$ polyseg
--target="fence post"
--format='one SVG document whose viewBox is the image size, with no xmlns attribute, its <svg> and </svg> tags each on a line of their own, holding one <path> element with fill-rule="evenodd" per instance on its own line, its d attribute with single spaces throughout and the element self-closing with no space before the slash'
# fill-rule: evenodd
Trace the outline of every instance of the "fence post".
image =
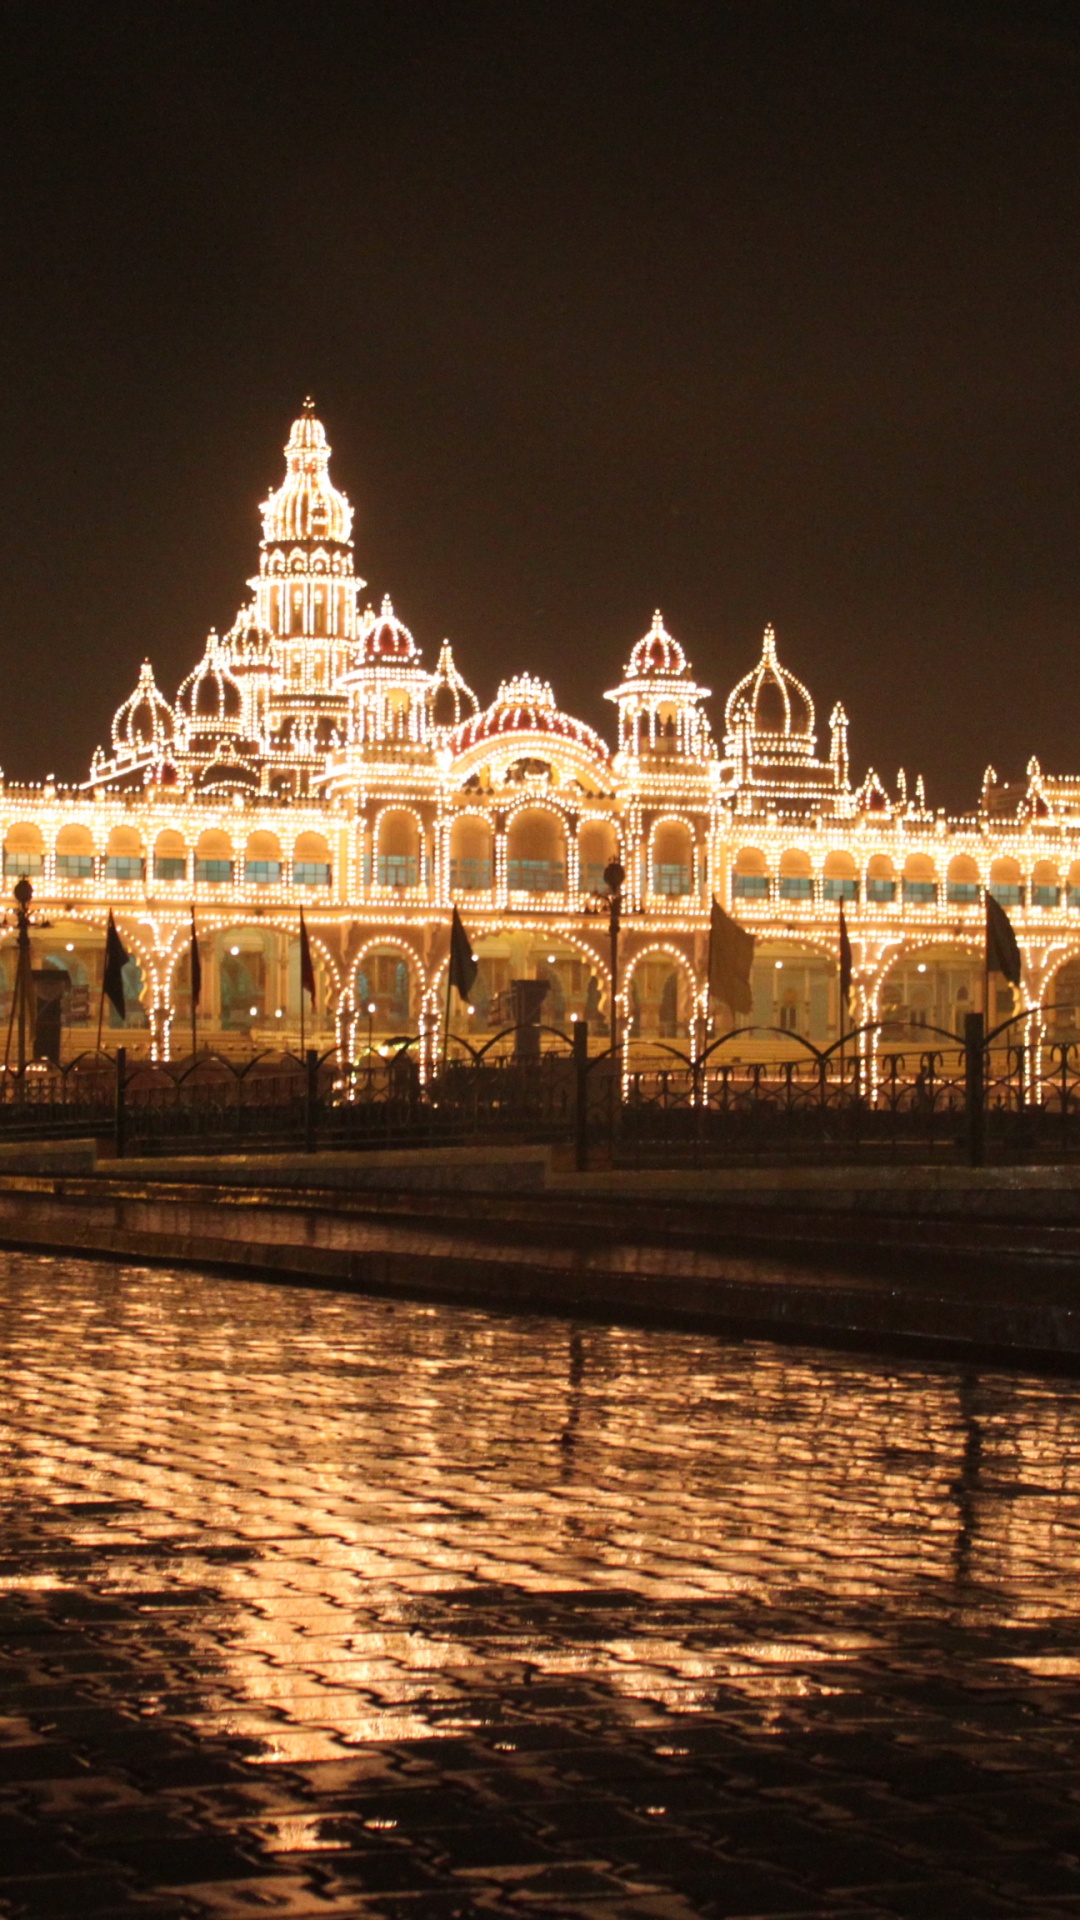
<svg viewBox="0 0 1080 1920">
<path fill-rule="evenodd" d="M 121 1158 L 125 1156 L 127 1128 L 126 1095 L 126 1047 L 120 1046 L 117 1050 L 115 1068 L 115 1093 L 114 1146 L 116 1157 Z"/>
<path fill-rule="evenodd" d="M 318 1054 L 316 1049 L 308 1048 L 305 1055 L 304 1151 L 311 1152 L 315 1150 L 318 1091 Z"/>
<path fill-rule="evenodd" d="M 573 1042 L 573 1052 L 575 1095 L 574 1119 L 575 1131 L 575 1165 L 578 1172 L 587 1171 L 589 1138 L 588 1129 L 588 1022 L 579 1019 L 574 1025 Z"/>
<path fill-rule="evenodd" d="M 984 1017 L 981 1012 L 969 1012 L 965 1017 L 964 1037 L 965 1053 L 965 1083 L 968 1161 L 972 1167 L 983 1166 L 985 1156 L 985 1082 Z"/>
</svg>

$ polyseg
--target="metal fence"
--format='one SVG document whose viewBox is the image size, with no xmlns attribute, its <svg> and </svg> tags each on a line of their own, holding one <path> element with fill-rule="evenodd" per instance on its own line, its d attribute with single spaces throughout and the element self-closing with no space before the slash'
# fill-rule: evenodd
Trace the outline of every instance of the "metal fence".
<svg viewBox="0 0 1080 1920">
<path fill-rule="evenodd" d="M 748 1029 L 713 1040 L 700 1054 L 665 1043 L 592 1050 L 584 1022 L 569 1031 L 532 1028 L 523 1048 L 520 1029 L 508 1028 L 480 1047 L 453 1035 L 442 1058 L 425 1064 L 420 1035 L 401 1035 L 356 1062 L 333 1048 L 323 1053 L 261 1052 L 240 1059 L 208 1051 L 167 1063 L 129 1057 L 126 1052 L 86 1051 L 61 1067 L 39 1062 L 22 1073 L 0 1072 L 0 1139 L 95 1136 L 126 1155 L 528 1139 L 564 1143 L 580 1168 L 603 1161 L 635 1166 L 787 1159 L 905 1158 L 914 1160 L 1063 1159 L 1080 1154 L 1080 1042 L 1064 1039 L 1036 1046 L 1015 1043 L 1016 1021 L 984 1037 L 981 1016 L 973 1015 L 962 1046 L 953 1035 L 915 1029 L 910 1046 L 882 1048 L 875 1027 L 820 1050 L 775 1030 Z"/>
</svg>

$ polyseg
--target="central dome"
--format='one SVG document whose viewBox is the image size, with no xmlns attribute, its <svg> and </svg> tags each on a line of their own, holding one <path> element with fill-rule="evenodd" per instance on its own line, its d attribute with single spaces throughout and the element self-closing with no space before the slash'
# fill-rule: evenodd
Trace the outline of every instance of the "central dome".
<svg viewBox="0 0 1080 1920">
<path fill-rule="evenodd" d="M 459 727 L 454 743 L 458 751 L 470 749 L 484 741 L 515 734 L 540 734 L 554 736 L 575 744 L 599 759 L 608 760 L 609 752 L 605 742 L 585 723 L 560 711 L 550 684 L 526 673 L 502 682 L 491 706 Z"/>
</svg>

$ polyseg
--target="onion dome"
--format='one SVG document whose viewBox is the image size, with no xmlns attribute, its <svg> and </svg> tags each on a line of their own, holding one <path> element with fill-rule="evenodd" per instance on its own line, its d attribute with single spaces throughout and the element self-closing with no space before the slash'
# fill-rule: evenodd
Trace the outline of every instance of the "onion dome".
<svg viewBox="0 0 1080 1920">
<path fill-rule="evenodd" d="M 379 616 L 375 617 L 370 608 L 365 611 L 357 653 L 358 664 L 411 663 L 419 660 L 419 650 L 410 631 L 399 621 L 394 612 L 390 596 L 386 595 L 383 600 Z"/>
<path fill-rule="evenodd" d="M 262 505 L 264 545 L 275 545 L 300 541 L 348 543 L 351 538 L 353 511 L 346 497 L 331 484 L 328 472 L 330 451 L 322 423 L 315 417 L 313 400 L 305 400 L 302 414 L 293 423 L 286 447 L 287 471 L 284 482 Z"/>
<path fill-rule="evenodd" d="M 231 666 L 250 668 L 271 664 L 273 636 L 271 632 L 259 625 L 251 608 L 243 608 L 238 614 L 236 620 L 223 641 L 223 651 Z"/>
<path fill-rule="evenodd" d="M 761 660 L 756 668 L 739 682 L 729 697 L 725 712 L 726 726 L 729 734 L 740 728 L 747 728 L 755 734 L 770 734 L 811 741 L 814 733 L 815 719 L 813 703 L 807 688 L 778 663 L 774 629 L 770 624 L 765 630 Z"/>
<path fill-rule="evenodd" d="M 436 668 L 431 681 L 431 709 L 433 724 L 440 730 L 449 731 L 479 712 L 479 703 L 475 694 L 465 681 L 456 666 L 449 641 L 444 641 L 440 651 Z"/>
<path fill-rule="evenodd" d="M 634 645 L 625 673 L 626 680 L 652 676 L 679 676 L 687 673 L 688 665 L 682 646 L 665 628 L 659 608 L 654 615 L 651 629 Z"/>
<path fill-rule="evenodd" d="M 551 685 L 527 674 L 502 682 L 491 706 L 465 722 L 457 731 L 454 742 L 457 751 L 461 752 L 508 735 L 533 734 L 552 736 L 577 745 L 596 757 L 606 760 L 610 754 L 606 743 L 585 723 L 558 710 Z"/>
<path fill-rule="evenodd" d="M 234 732 L 241 718 L 242 698 L 240 686 L 231 673 L 224 648 L 216 632 L 211 629 L 204 658 L 181 685 L 176 698 L 176 711 L 187 721 L 191 731 L 202 732 L 224 728 Z"/>
<path fill-rule="evenodd" d="M 117 711 L 112 724 L 112 740 L 115 751 L 141 757 L 151 753 L 159 757 L 172 740 L 175 730 L 175 713 L 156 685 L 151 664 L 147 659 L 142 666 L 136 688 Z"/>
</svg>

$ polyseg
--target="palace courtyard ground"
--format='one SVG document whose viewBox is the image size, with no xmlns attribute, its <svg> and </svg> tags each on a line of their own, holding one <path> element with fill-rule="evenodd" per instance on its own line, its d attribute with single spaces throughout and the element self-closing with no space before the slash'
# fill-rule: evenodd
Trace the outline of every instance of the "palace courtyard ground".
<svg viewBox="0 0 1080 1920">
<path fill-rule="evenodd" d="M 1080 1913 L 1080 1662 L 1076 1626 L 1080 1539 L 1080 1408 L 1070 1379 L 483 1312 L 29 1253 L 0 1255 L 0 1514 L 0 1909 L 14 1916 L 265 1916 L 525 1914 L 912 1917 Z"/>
</svg>

